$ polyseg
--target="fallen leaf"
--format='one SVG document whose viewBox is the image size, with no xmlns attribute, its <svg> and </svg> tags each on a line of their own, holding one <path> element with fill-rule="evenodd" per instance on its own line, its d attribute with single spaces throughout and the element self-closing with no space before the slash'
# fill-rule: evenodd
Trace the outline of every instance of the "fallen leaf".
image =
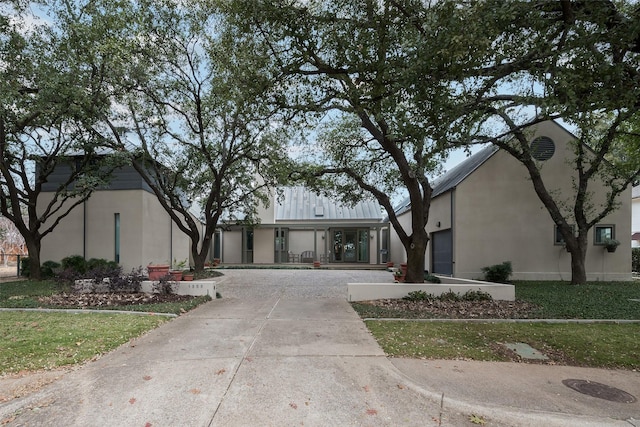
<svg viewBox="0 0 640 427">
<path fill-rule="evenodd" d="M 373 409 L 369 408 L 371 409 L 367 409 L 366 413 L 368 414 L 366 415 L 372 415 L 370 416 L 377 415 L 377 410 Z"/>
<path fill-rule="evenodd" d="M 474 424 L 480 425 L 484 425 L 486 424 L 486 420 L 485 420 L 481 417 L 474 414 L 473 414 L 469 417 L 469 421 Z"/>
<path fill-rule="evenodd" d="M 398 389 L 402 389 L 401 390 L 405 389 L 405 386 L 401 384 L 399 384 L 397 385 Z"/>
<path fill-rule="evenodd" d="M 367 385 L 366 385 L 362 387 L 365 392 L 369 392 L 370 390 L 369 386 Z"/>
<path fill-rule="evenodd" d="M 196 388 L 192 389 L 191 388 L 190 393 L 195 394 L 199 394 L 202 392 L 198 389 L 194 389 Z"/>
<path fill-rule="evenodd" d="M 292 401 L 289 405 L 291 408 L 296 409 L 298 408 L 297 404 L 296 404 L 293 402 Z"/>
<path fill-rule="evenodd" d="M 225 373 L 226 371 L 226 369 L 221 369 L 215 372 L 216 375 L 221 375 Z"/>
<path fill-rule="evenodd" d="M 143 380 L 148 381 L 152 379 L 152 377 L 147 375 L 143 377 Z"/>
<path fill-rule="evenodd" d="M 148 422 L 146 424 L 145 422 L 145 427 L 152 427 L 152 424 Z"/>
<path fill-rule="evenodd" d="M 136 399 L 132 397 L 129 401 L 130 404 L 134 404 L 136 401 Z"/>
</svg>

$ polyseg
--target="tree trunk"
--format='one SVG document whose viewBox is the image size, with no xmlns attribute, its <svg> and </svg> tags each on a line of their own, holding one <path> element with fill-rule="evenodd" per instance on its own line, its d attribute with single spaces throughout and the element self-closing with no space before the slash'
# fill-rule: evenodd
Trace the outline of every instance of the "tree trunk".
<svg viewBox="0 0 640 427">
<path fill-rule="evenodd" d="M 211 240 L 205 237 L 201 248 L 198 251 L 198 243 L 192 239 L 191 250 L 194 263 L 194 268 L 195 272 L 200 272 L 204 271 L 205 263 L 209 252 L 209 248 Z"/>
<path fill-rule="evenodd" d="M 576 285 L 585 284 L 587 280 L 585 264 L 587 243 L 588 243 L 587 234 L 588 230 L 580 231 L 578 236 L 575 240 L 574 244 L 568 244 L 567 247 L 569 249 L 571 256 L 571 284 Z"/>
<path fill-rule="evenodd" d="M 27 247 L 28 252 L 29 264 L 29 278 L 33 280 L 41 280 L 40 255 L 40 250 L 41 246 L 40 241 L 32 236 L 25 236 L 25 243 Z"/>
<path fill-rule="evenodd" d="M 429 239 L 426 232 L 422 233 L 418 232 L 410 236 L 409 243 L 405 247 L 407 255 L 407 271 L 405 279 L 405 283 L 424 283 L 425 258 L 426 249 Z"/>
</svg>

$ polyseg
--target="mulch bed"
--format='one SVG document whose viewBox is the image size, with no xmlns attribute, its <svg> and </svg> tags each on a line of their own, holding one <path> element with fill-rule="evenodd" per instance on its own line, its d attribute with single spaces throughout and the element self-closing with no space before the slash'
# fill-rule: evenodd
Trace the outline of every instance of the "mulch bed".
<svg viewBox="0 0 640 427">
<path fill-rule="evenodd" d="M 362 301 L 357 304 L 371 307 L 371 313 L 366 313 L 364 317 L 424 318 L 474 319 L 519 319 L 536 318 L 535 314 L 539 309 L 536 305 L 522 301 L 504 301 L 500 300 L 480 301 L 445 301 L 434 299 L 415 301 L 399 299 L 385 299 L 370 301 Z"/>
<path fill-rule="evenodd" d="M 37 298 L 40 302 L 49 306 L 73 307 L 82 308 L 93 308 L 117 306 L 123 306 L 164 303 L 169 303 L 190 300 L 194 296 L 187 295 L 165 294 L 127 293 L 64 293 L 62 294 Z"/>
</svg>

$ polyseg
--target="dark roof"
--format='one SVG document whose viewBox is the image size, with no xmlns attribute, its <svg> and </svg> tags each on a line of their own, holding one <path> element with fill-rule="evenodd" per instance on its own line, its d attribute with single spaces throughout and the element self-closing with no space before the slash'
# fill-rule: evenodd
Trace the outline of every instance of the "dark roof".
<svg viewBox="0 0 640 427">
<path fill-rule="evenodd" d="M 496 146 L 491 145 L 472 155 L 442 175 L 431 182 L 433 190 L 432 199 L 455 188 L 458 185 L 499 150 Z M 397 215 L 404 213 L 410 209 L 410 200 L 408 197 L 400 203 L 394 209 Z"/>
<path fill-rule="evenodd" d="M 378 203 L 370 199 L 366 199 L 353 206 L 346 206 L 339 202 L 322 195 L 317 194 L 301 186 L 283 188 L 283 196 L 279 202 L 276 202 L 275 211 L 275 221 L 292 220 L 312 220 L 316 221 L 337 220 L 368 220 L 379 221 L 382 217 L 382 209 Z"/>
</svg>

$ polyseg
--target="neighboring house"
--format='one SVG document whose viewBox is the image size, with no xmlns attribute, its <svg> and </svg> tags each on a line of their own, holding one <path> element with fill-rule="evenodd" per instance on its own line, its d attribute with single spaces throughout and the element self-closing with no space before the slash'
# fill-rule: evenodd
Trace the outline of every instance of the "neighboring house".
<svg viewBox="0 0 640 427">
<path fill-rule="evenodd" d="M 231 264 L 236 263 L 253 264 L 294 263 L 319 261 L 323 263 L 350 263 L 377 264 L 382 262 L 380 252 L 382 242 L 388 232 L 385 225 L 381 223 L 382 211 L 380 205 L 370 200 L 363 201 L 352 207 L 344 206 L 326 197 L 314 193 L 303 187 L 287 187 L 282 189 L 282 196 L 278 199 L 274 193 L 270 206 L 259 210 L 260 224 L 254 228 L 239 226 L 228 226 L 218 232 L 213 250 L 215 258 L 221 258 L 223 263 Z"/>
<path fill-rule="evenodd" d="M 513 279 L 536 280 L 571 280 L 570 257 L 548 212 L 536 194 L 525 167 L 507 153 L 490 146 L 470 157 L 435 181 L 428 223 L 426 227 L 431 239 L 427 248 L 426 267 L 431 272 L 463 278 L 483 278 L 482 268 L 506 261 L 512 261 Z M 628 233 L 631 213 L 631 188 L 620 197 L 620 206 L 595 227 L 589 239 L 586 260 L 588 280 L 626 280 L 631 278 L 631 257 Z M 572 181 L 572 169 L 565 160 L 572 155 L 569 141 L 576 138 L 555 122 L 550 121 L 537 125 L 531 140 L 544 145 L 546 156 L 541 171 L 549 190 L 557 194 L 568 194 L 567 202 L 571 207 Z M 391 233 L 392 262 L 404 262 L 406 257 L 396 233 Z M 618 239 L 622 243 L 614 253 L 607 252 L 601 242 L 603 235 Z M 399 207 L 400 221 L 407 226 L 410 220 L 407 203 Z M 607 189 L 601 187 L 594 195 L 593 202 L 603 199 Z"/>
<path fill-rule="evenodd" d="M 83 255 L 85 259 L 101 258 L 118 262 L 125 271 L 150 264 L 165 264 L 190 259 L 190 239 L 176 226 L 162 207 L 154 193 L 135 169 L 130 166 L 124 166 L 115 171 L 108 187 L 95 191 L 86 202 L 78 206 L 58 224 L 52 233 L 42 240 L 41 261 L 52 260 L 58 262 L 64 257 L 72 255 Z M 52 193 L 69 172 L 67 167 L 59 166 L 44 187 L 37 205 L 41 207 L 52 198 Z"/>
<path fill-rule="evenodd" d="M 632 247 L 640 247 L 640 184 L 632 188 L 632 220 L 631 224 L 632 236 Z"/>
</svg>

